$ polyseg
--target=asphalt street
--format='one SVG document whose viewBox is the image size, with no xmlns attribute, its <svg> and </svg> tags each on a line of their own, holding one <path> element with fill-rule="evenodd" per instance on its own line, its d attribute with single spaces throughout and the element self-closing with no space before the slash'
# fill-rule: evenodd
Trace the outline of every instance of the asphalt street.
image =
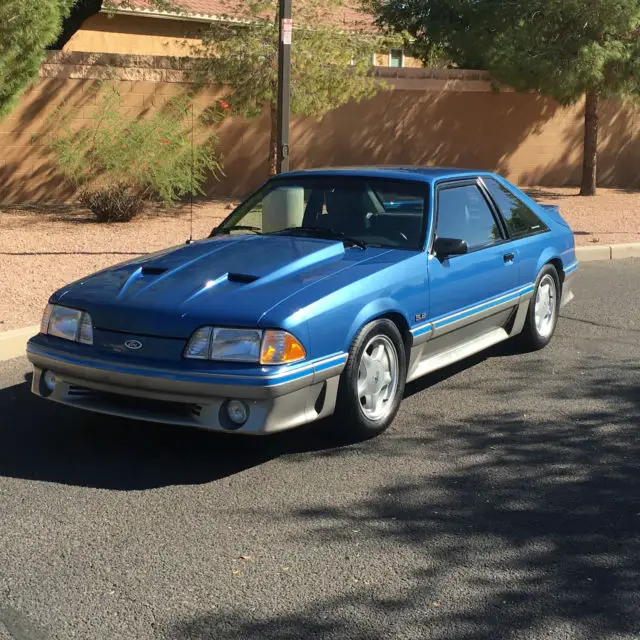
<svg viewBox="0 0 640 640">
<path fill-rule="evenodd" d="M 26 358 L 0 364 L 0 640 L 257 639 L 405 639 L 450 640 L 541 639 L 599 640 L 640 638 L 640 261 L 583 264 L 575 286 L 576 299 L 563 313 L 555 339 L 544 352 L 522 355 L 504 346 L 411 385 L 394 427 L 378 440 L 342 447 L 320 425 L 265 439 L 248 439 L 95 416 L 51 404 L 29 395 Z"/>
</svg>

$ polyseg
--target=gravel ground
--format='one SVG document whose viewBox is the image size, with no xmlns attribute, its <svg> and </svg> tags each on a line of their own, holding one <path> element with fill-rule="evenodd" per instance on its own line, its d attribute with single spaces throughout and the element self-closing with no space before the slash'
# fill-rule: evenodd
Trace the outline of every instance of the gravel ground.
<svg viewBox="0 0 640 640">
<path fill-rule="evenodd" d="M 586 245 L 601 244 L 606 245 L 633 242 L 640 242 L 640 192 L 611 189 L 599 189 L 597 197 L 585 198 L 577 195 L 578 190 L 573 188 L 533 188 L 527 190 L 529 195 L 543 204 L 559 204 L 562 215 L 572 227 L 576 236 L 576 245 Z"/>
<path fill-rule="evenodd" d="M 67 283 L 97 270 L 146 252 L 152 252 L 185 241 L 189 234 L 189 208 L 184 208 L 173 212 L 147 215 L 127 224 L 102 225 L 95 223 L 87 211 L 70 204 L 45 208 L 0 208 L 0 331 L 37 324 L 47 299 L 52 292 Z M 541 202 L 560 205 L 562 213 L 576 233 L 576 241 L 578 245 L 640 242 L 640 225 L 637 218 L 640 207 L 640 193 L 602 189 L 595 198 L 577 198 L 575 189 L 558 189 L 537 188 L 528 190 L 530 194 Z M 217 200 L 197 205 L 194 212 L 194 238 L 204 237 L 228 212 L 235 203 L 229 200 Z"/>
<path fill-rule="evenodd" d="M 0 209 L 0 331 L 37 324 L 50 294 L 67 283 L 93 272 L 144 253 L 149 253 L 182 243 L 190 236 L 189 208 L 177 210 L 173 213 L 147 214 L 127 224 L 97 224 L 89 212 L 76 206 L 66 205 L 48 209 Z M 228 214 L 233 201 L 220 200 L 194 207 L 194 238 L 203 238 Z"/>
</svg>

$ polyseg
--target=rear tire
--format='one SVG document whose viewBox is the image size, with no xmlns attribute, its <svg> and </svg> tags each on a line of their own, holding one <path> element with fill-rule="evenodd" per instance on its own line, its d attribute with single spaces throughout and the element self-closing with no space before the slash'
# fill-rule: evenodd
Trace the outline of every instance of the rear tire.
<svg viewBox="0 0 640 640">
<path fill-rule="evenodd" d="M 521 345 L 526 349 L 532 351 L 540 350 L 547 346 L 553 337 L 556 328 L 560 310 L 561 292 L 560 280 L 556 268 L 548 263 L 540 272 L 537 279 L 533 297 L 530 302 L 526 321 L 520 339 Z"/>
<path fill-rule="evenodd" d="M 361 330 L 351 346 L 346 366 L 341 376 L 335 418 L 335 425 L 341 435 L 349 440 L 365 440 L 379 435 L 391 425 L 399 409 L 404 392 L 406 377 L 406 354 L 401 335 L 396 325 L 387 318 L 371 322 Z"/>
</svg>

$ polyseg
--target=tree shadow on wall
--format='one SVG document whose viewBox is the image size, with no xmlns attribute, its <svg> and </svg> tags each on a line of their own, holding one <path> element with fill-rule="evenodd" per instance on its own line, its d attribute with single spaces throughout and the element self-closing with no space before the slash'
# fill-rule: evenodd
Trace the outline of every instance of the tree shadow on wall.
<svg viewBox="0 0 640 640">
<path fill-rule="evenodd" d="M 602 101 L 600 108 L 600 120 L 598 158 L 598 185 L 604 187 L 613 187 L 632 189 L 640 188 L 640 173 L 637 168 L 640 164 L 640 112 L 617 101 Z M 572 116 L 563 135 L 561 145 L 563 152 L 559 159 L 539 166 L 523 175 L 523 183 L 545 186 L 577 186 L 581 184 L 584 132 L 584 109 L 579 109 Z"/>
<path fill-rule="evenodd" d="M 428 437 L 397 439 L 395 449 L 387 442 L 390 465 L 396 456 L 412 455 L 455 460 L 446 470 L 375 489 L 368 497 L 337 506 L 320 505 L 285 514 L 263 510 L 262 518 L 303 522 L 306 543 L 318 546 L 334 544 L 354 529 L 376 549 L 401 549 L 412 556 L 414 567 L 399 575 L 403 588 L 360 585 L 341 595 L 315 598 L 301 609 L 287 603 L 284 614 L 269 613 L 269 608 L 238 604 L 233 611 L 220 607 L 209 615 L 180 621 L 165 632 L 173 640 L 269 638 L 291 640 L 307 637 L 365 639 L 400 637 L 427 637 L 433 640 L 492 640 L 499 638 L 583 637 L 604 639 L 636 636 L 640 627 L 640 440 L 640 366 L 627 360 L 616 367 L 593 362 L 580 389 L 548 386 L 549 398 L 559 410 L 552 421 L 527 421 L 521 415 L 481 415 L 470 421 L 433 425 Z M 599 411 L 590 409 L 596 400 Z"/>
<path fill-rule="evenodd" d="M 74 193 L 52 162 L 46 147 L 49 136 L 56 132 L 56 120 L 53 116 L 57 109 L 73 111 L 77 116 L 72 126 L 78 128 L 89 121 L 92 116 L 91 109 L 95 109 L 100 83 L 96 80 L 71 80 L 59 78 L 51 78 L 42 80 L 27 91 L 14 111 L 0 122 L 10 141 L 7 147 L 3 148 L 4 162 L 0 169 L 0 201 L 29 202 L 44 200 L 54 200 L 63 201 Z"/>
<path fill-rule="evenodd" d="M 322 121 L 294 118 L 292 127 L 291 148 L 292 168 L 351 165 L 396 164 L 448 166 L 488 170 L 508 174 L 512 157 L 529 136 L 540 133 L 561 107 L 552 99 L 537 95 L 514 93 L 393 90 L 381 93 L 369 101 L 347 105 L 329 114 Z M 89 123 L 94 116 L 100 82 L 93 80 L 70 80 L 53 78 L 44 81 L 29 91 L 12 117 L 3 121 L 5 131 L 12 134 L 12 149 L 6 149 L 5 165 L 0 171 L 0 200 L 24 201 L 66 199 L 72 193 L 47 156 L 44 139 L 54 132 L 52 122 L 46 118 L 61 102 L 80 113 L 74 127 Z M 206 195 L 244 196 L 263 183 L 267 176 L 267 157 L 270 119 L 266 114 L 253 120 L 230 118 L 219 128 L 219 149 L 223 158 L 226 177 L 208 180 L 204 187 Z M 635 112 L 608 101 L 602 105 L 602 127 L 600 184 L 607 185 L 639 186 L 640 143 Z M 577 113 L 569 119 L 560 147 L 560 159 L 531 170 L 522 176 L 522 183 L 548 185 L 577 185 L 580 181 L 582 137 L 582 113 Z M 127 96 L 129 111 L 143 116 L 166 101 L 165 87 L 158 85 L 158 94 L 147 87 Z M 203 108 L 216 101 L 217 91 L 206 87 L 195 100 Z M 190 85 L 175 85 L 175 92 L 191 91 Z M 128 83 L 123 83 L 123 91 L 131 90 Z"/>
<path fill-rule="evenodd" d="M 394 90 L 381 93 L 371 100 L 345 106 L 329 114 L 320 122 L 307 119 L 294 119 L 291 139 L 292 169 L 319 166 L 388 164 L 433 165 L 478 168 L 507 173 L 510 158 L 528 136 L 540 130 L 559 108 L 553 100 L 529 94 L 480 92 L 422 91 Z M 28 93 L 13 116 L 11 129 L 17 137 L 11 142 L 20 148 L 6 159 L 0 180 L 0 199 L 16 201 L 67 199 L 72 193 L 47 155 L 44 141 L 55 132 L 55 122 L 47 118 L 59 104 L 78 113 L 72 125 L 77 128 L 90 124 L 95 114 L 100 81 L 75 81 L 52 78 L 41 83 Z M 226 176 L 219 181 L 210 179 L 204 188 L 206 195 L 244 196 L 266 180 L 270 120 L 266 114 L 253 120 L 230 118 L 219 127 L 219 149 L 222 154 Z M 165 102 L 168 95 L 142 95 L 130 93 L 127 98 L 129 109 L 142 115 Z M 199 107 L 204 108 L 215 101 L 218 92 L 206 87 L 195 99 Z M 175 86 L 176 91 L 189 92 L 191 86 Z M 123 91 L 131 91 L 128 83 L 123 83 Z"/>
<path fill-rule="evenodd" d="M 295 166 L 316 166 L 322 164 L 396 164 L 446 166 L 507 172 L 511 156 L 528 136 L 541 130 L 547 121 L 553 117 L 559 107 L 553 100 L 539 96 L 509 92 L 424 92 L 400 90 L 381 93 L 369 102 L 346 106 L 329 115 L 320 124 L 296 123 L 294 131 Z"/>
<path fill-rule="evenodd" d="M 320 122 L 310 119 L 294 118 L 291 135 L 291 166 L 295 169 L 324 166 L 391 164 L 446 166 L 493 170 L 503 173 L 508 171 L 510 157 L 531 134 L 538 132 L 560 107 L 553 100 L 528 94 L 480 92 L 420 91 L 394 90 L 381 93 L 371 100 L 347 105 L 330 113 Z M 265 115 L 252 121 L 231 120 L 223 126 L 220 138 L 227 178 L 216 184 L 210 184 L 208 193 L 245 194 L 260 185 L 267 177 L 267 154 L 269 138 L 269 118 Z"/>
</svg>

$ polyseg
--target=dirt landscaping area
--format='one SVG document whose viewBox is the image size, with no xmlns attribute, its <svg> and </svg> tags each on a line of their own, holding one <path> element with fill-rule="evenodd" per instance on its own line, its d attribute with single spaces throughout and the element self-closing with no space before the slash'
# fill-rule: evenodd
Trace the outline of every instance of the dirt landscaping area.
<svg viewBox="0 0 640 640">
<path fill-rule="evenodd" d="M 145 253 L 151 253 L 170 246 L 182 244 L 188 239 L 190 231 L 189 207 L 184 207 L 172 212 L 148 213 L 128 223 L 100 224 L 94 221 L 93 215 L 87 210 L 75 205 L 61 205 L 46 207 L 0 207 L 0 332 L 39 323 L 44 306 L 52 292 L 70 282 L 101 269 Z M 232 201 L 219 200 L 194 206 L 193 236 L 197 239 L 205 237 L 230 211 L 236 203 Z"/>
<path fill-rule="evenodd" d="M 550 188 L 541 187 L 526 189 L 527 193 L 540 203 L 558 205 L 563 216 L 571 226 L 574 232 L 577 246 L 581 246 L 597 244 L 606 245 L 635 242 L 640 242 L 640 192 L 612 189 L 599 189 L 596 197 L 581 197 L 577 195 L 578 190 L 574 188 Z"/>
<path fill-rule="evenodd" d="M 0 207 L 0 331 L 37 324 L 47 300 L 52 292 L 67 283 L 97 270 L 133 257 L 183 243 L 189 236 L 189 207 L 145 215 L 130 223 L 118 224 L 97 224 L 87 210 L 74 205 L 60 205 L 44 207 Z M 579 198 L 575 189 L 535 188 L 527 191 L 540 202 L 559 205 L 562 213 L 575 231 L 577 245 L 640 242 L 640 193 L 601 189 L 595 198 Z M 194 238 L 204 238 L 230 211 L 237 202 L 222 199 L 196 205 L 194 211 Z"/>
</svg>

